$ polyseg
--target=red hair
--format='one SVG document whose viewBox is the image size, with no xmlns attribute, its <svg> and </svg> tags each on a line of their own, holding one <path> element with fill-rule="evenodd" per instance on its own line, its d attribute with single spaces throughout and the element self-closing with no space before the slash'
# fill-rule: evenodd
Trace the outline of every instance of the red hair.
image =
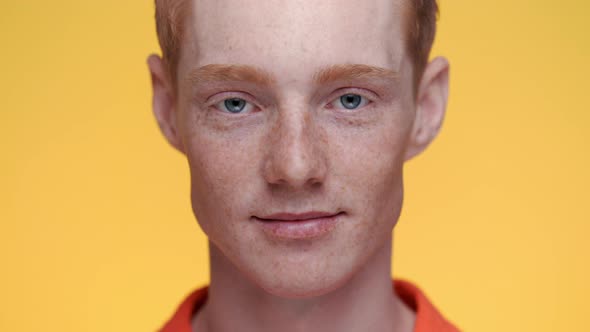
<svg viewBox="0 0 590 332">
<path fill-rule="evenodd" d="M 175 81 L 178 62 L 180 54 L 180 48 L 184 30 L 184 19 L 186 15 L 190 10 L 189 5 L 191 0 L 155 0 L 156 13 L 155 14 L 158 40 L 162 51 L 163 59 L 173 82 Z"/>
<path fill-rule="evenodd" d="M 428 60 L 436 30 L 436 22 L 438 11 L 438 6 L 436 0 L 406 0 L 409 4 L 407 5 L 408 9 L 406 27 L 407 45 L 407 50 L 414 63 L 414 74 L 416 87 Z M 189 11 L 190 0 L 155 0 L 157 33 L 164 60 L 168 69 L 171 78 L 175 81 L 178 61 L 180 54 L 180 48 L 183 35 L 183 25 L 185 16 Z"/>
<path fill-rule="evenodd" d="M 436 22 L 438 14 L 438 6 L 436 0 L 407 0 L 409 3 L 409 11 L 406 16 L 408 18 L 406 24 L 407 50 L 414 63 L 414 72 L 415 86 L 418 86 L 419 81 L 428 62 L 430 53 L 436 32 Z"/>
</svg>

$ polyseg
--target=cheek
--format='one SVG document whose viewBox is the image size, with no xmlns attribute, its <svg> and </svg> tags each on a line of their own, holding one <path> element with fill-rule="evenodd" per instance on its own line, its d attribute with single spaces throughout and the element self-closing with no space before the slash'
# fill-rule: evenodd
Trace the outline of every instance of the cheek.
<svg viewBox="0 0 590 332">
<path fill-rule="evenodd" d="M 255 154 L 256 147 L 245 140 L 236 140 L 228 139 L 220 140 L 207 135 L 193 135 L 187 145 L 187 155 L 190 167 L 192 204 L 194 213 L 205 233 L 220 232 L 224 227 L 228 227 L 232 223 L 220 221 L 229 221 L 238 218 L 245 218 L 244 211 L 249 197 L 246 193 L 252 190 L 254 174 L 256 173 Z"/>
<path fill-rule="evenodd" d="M 382 116 L 376 121 L 363 125 L 345 128 L 333 128 L 329 133 L 332 144 L 332 154 L 334 161 L 334 166 L 341 176 L 345 176 L 351 180 L 358 179 L 367 186 L 381 183 L 385 180 L 391 180 L 393 175 L 400 173 L 403 162 L 403 158 L 410 134 L 412 122 L 409 112 L 394 110 L 386 116 Z"/>
<path fill-rule="evenodd" d="M 403 183 L 402 179 L 404 156 L 411 128 L 410 112 L 400 113 L 396 116 L 384 117 L 381 121 L 364 128 L 356 128 L 338 136 L 332 149 L 333 175 L 341 191 L 356 208 L 357 213 L 365 218 L 393 225 L 396 219 L 392 213 L 399 213 L 403 197 L 402 189 Z"/>
<path fill-rule="evenodd" d="M 256 118 L 246 121 L 247 125 L 242 125 L 236 128 L 232 121 L 223 121 L 223 117 L 191 105 L 190 99 L 185 97 L 181 109 L 179 121 L 187 158 L 189 163 L 191 182 L 191 198 L 193 212 L 204 232 L 212 238 L 225 237 L 234 234 L 227 229 L 241 225 L 234 221 L 248 218 L 248 207 L 252 205 L 249 201 L 254 198 L 248 194 L 257 191 L 252 187 L 259 186 L 259 178 L 258 173 L 260 156 L 260 119 Z"/>
</svg>

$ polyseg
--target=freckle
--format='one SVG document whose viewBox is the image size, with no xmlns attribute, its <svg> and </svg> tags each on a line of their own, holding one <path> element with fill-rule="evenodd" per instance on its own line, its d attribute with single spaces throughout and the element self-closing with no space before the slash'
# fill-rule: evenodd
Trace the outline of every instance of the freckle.
<svg viewBox="0 0 590 332">
<path fill-rule="evenodd" d="M 359 126 L 361 125 L 360 121 L 357 121 L 353 119 L 347 119 L 346 121 L 348 125 L 355 126 Z"/>
</svg>

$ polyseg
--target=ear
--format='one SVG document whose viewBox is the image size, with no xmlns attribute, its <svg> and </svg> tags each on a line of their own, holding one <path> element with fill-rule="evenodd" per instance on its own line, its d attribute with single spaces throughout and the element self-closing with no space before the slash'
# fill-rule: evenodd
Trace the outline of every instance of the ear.
<svg viewBox="0 0 590 332">
<path fill-rule="evenodd" d="M 406 161 L 421 153 L 433 140 L 437 136 L 443 121 L 446 110 L 448 98 L 449 76 L 449 64 L 447 59 L 441 57 L 437 57 L 428 64 L 425 69 L 417 92 L 416 105 L 416 112 L 412 131 L 405 157 Z"/>
<path fill-rule="evenodd" d="M 147 60 L 148 65 L 151 77 L 153 96 L 153 111 L 161 131 L 171 145 L 184 154 L 184 148 L 177 125 L 177 103 L 175 91 L 172 87 L 172 83 L 163 60 L 158 55 L 150 55 Z"/>
</svg>

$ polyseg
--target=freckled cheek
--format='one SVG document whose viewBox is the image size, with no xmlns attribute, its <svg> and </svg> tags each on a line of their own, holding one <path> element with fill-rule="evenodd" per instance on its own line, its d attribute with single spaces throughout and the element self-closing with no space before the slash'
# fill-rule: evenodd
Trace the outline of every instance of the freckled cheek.
<svg viewBox="0 0 590 332">
<path fill-rule="evenodd" d="M 389 128 L 375 126 L 369 130 L 351 135 L 340 135 L 333 146 L 331 151 L 332 157 L 333 173 L 340 188 L 346 188 L 342 193 L 346 196 L 346 200 L 355 207 L 357 211 L 362 215 L 377 213 L 378 206 L 382 206 L 385 201 L 399 200 L 397 192 L 401 185 L 404 146 L 406 133 Z"/>
<path fill-rule="evenodd" d="M 331 152 L 338 161 L 335 165 L 354 168 L 350 170 L 351 174 L 361 173 L 368 175 L 372 173 L 380 173 L 385 172 L 401 162 L 407 140 L 407 132 L 394 128 L 387 128 L 384 126 L 375 126 L 362 131 L 338 132 L 330 133 L 329 140 L 333 142 L 333 147 Z"/>
<path fill-rule="evenodd" d="M 231 220 L 244 217 L 248 206 L 248 195 L 243 194 L 252 191 L 255 182 L 256 162 L 257 158 L 252 144 L 247 140 L 238 141 L 216 137 L 207 137 L 203 135 L 193 137 L 189 145 L 188 157 L 190 166 L 193 205 L 198 218 L 202 217 L 202 222 L 213 220 Z"/>
</svg>

